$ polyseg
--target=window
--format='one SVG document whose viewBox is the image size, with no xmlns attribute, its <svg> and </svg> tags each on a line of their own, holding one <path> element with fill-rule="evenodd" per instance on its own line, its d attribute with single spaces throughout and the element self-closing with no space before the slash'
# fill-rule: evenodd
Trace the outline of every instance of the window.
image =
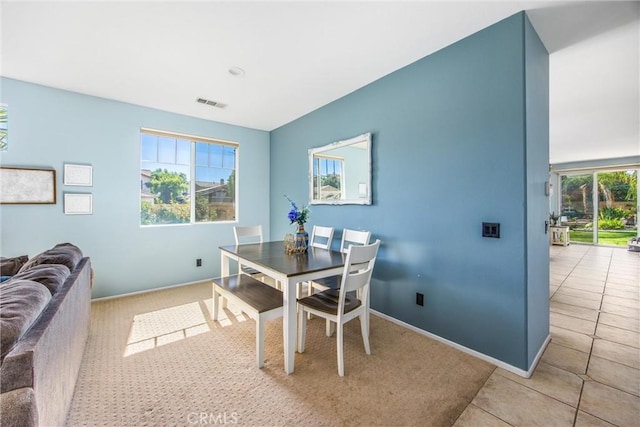
<svg viewBox="0 0 640 427">
<path fill-rule="evenodd" d="M 339 157 L 320 155 L 313 155 L 313 180 L 314 178 L 313 186 L 314 190 L 313 195 L 313 199 L 328 200 L 335 200 L 344 198 L 343 185 L 343 181 L 344 159 Z"/>
<path fill-rule="evenodd" d="M 145 129 L 141 129 L 141 161 L 140 165 L 141 225 L 182 224 L 236 220 L 236 198 L 235 175 L 238 144 L 206 138 Z"/>
</svg>

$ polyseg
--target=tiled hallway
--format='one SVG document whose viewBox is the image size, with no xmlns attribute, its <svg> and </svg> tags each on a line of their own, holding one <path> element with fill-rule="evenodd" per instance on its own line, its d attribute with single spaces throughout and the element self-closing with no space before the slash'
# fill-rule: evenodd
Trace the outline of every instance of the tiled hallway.
<svg viewBox="0 0 640 427">
<path fill-rule="evenodd" d="M 550 253 L 550 319 L 551 341 L 531 379 L 525 379 L 498 367 L 457 421 L 455 426 L 629 426 L 638 427 L 640 423 L 640 253 L 628 251 L 624 248 L 600 247 L 574 244 L 567 247 L 552 246 Z"/>
</svg>

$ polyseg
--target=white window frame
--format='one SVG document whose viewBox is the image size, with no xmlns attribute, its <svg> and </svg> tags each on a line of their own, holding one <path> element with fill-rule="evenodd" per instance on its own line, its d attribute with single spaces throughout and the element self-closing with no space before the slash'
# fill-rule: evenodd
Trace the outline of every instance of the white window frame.
<svg viewBox="0 0 640 427">
<path fill-rule="evenodd" d="M 173 224 L 142 224 L 140 221 L 140 227 L 177 226 L 208 224 L 220 224 L 237 223 L 238 219 L 238 177 L 239 149 L 240 145 L 236 142 L 213 138 L 181 133 L 142 127 L 140 128 L 139 159 L 139 168 L 142 163 L 142 135 L 144 134 L 184 140 L 188 140 L 190 144 L 189 186 L 189 192 L 192 196 L 190 203 L 190 218 L 189 222 Z M 196 205 L 195 201 L 196 187 L 196 143 L 203 143 L 231 147 L 235 149 L 234 180 L 234 220 L 207 221 L 196 221 L 195 217 Z M 141 209 L 138 215 L 141 222 Z"/>
</svg>

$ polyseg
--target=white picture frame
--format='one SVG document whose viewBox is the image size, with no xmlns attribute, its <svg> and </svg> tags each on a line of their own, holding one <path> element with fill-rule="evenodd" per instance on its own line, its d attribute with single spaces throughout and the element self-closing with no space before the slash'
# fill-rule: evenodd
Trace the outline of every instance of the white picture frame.
<svg viewBox="0 0 640 427">
<path fill-rule="evenodd" d="M 93 212 L 92 193 L 64 193 L 64 213 L 68 215 L 91 215 Z"/>
<path fill-rule="evenodd" d="M 93 185 L 92 180 L 92 166 L 88 165 L 68 164 L 64 164 L 64 179 L 63 184 L 66 186 L 83 186 L 90 187 Z"/>
</svg>

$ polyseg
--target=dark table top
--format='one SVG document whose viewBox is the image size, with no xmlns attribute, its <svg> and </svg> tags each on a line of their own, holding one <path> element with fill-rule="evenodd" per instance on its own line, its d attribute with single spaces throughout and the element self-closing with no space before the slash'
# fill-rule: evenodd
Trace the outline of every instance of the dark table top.
<svg viewBox="0 0 640 427">
<path fill-rule="evenodd" d="M 284 246 L 284 241 L 276 241 L 251 244 L 220 246 L 221 250 L 235 255 L 241 258 L 284 274 L 287 276 L 295 276 L 344 266 L 345 258 L 341 252 L 310 247 L 306 253 L 296 254 L 286 254 Z"/>
</svg>

